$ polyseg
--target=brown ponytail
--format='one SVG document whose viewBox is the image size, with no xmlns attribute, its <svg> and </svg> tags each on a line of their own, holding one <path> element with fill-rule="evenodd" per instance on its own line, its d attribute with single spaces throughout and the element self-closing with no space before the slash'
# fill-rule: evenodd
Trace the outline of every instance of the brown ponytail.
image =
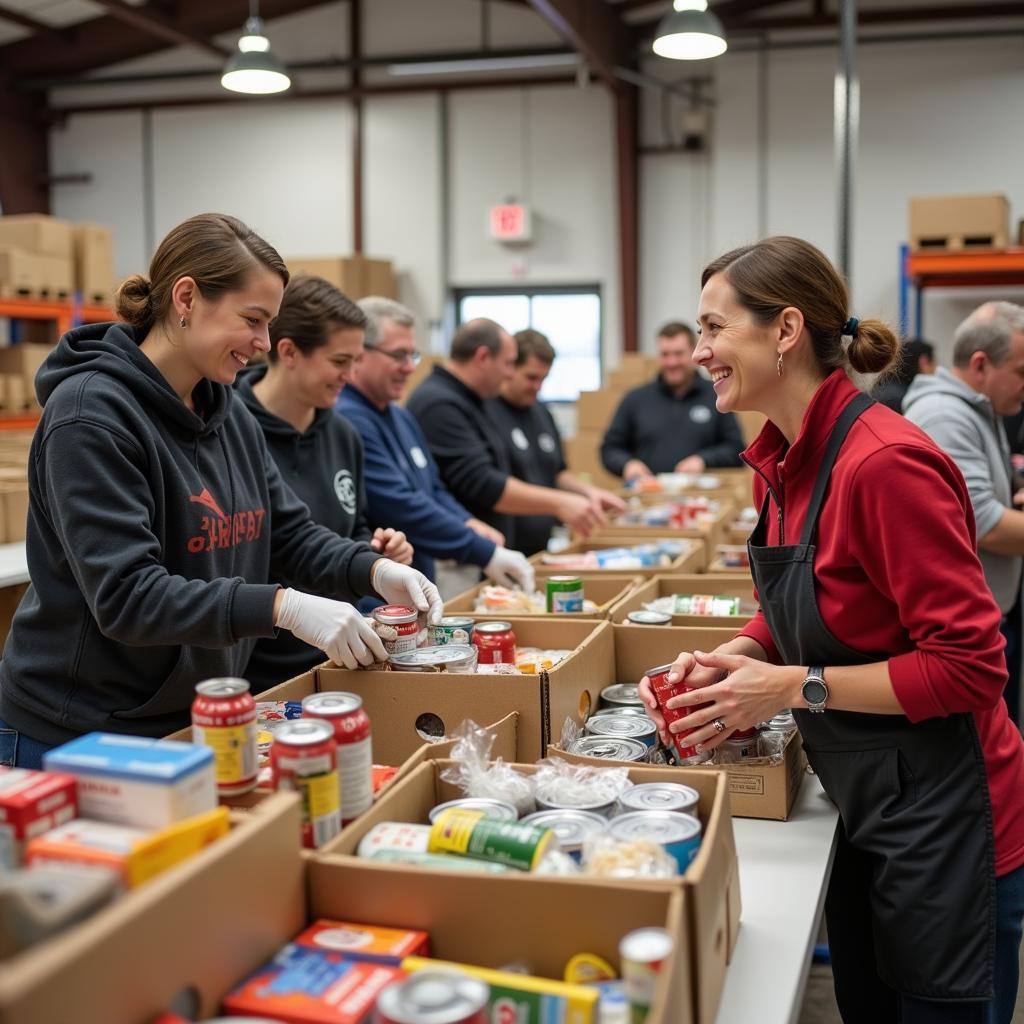
<svg viewBox="0 0 1024 1024">
<path fill-rule="evenodd" d="M 149 280 L 141 275 L 137 274 L 129 277 L 120 285 L 116 297 L 116 314 L 121 321 L 142 330 L 148 330 L 154 321 L 151 286 Z"/>
<path fill-rule="evenodd" d="M 857 372 L 868 374 L 882 373 L 898 362 L 900 353 L 900 343 L 892 329 L 883 321 L 876 319 L 868 319 L 861 321 L 846 353 L 850 365 Z"/>
</svg>

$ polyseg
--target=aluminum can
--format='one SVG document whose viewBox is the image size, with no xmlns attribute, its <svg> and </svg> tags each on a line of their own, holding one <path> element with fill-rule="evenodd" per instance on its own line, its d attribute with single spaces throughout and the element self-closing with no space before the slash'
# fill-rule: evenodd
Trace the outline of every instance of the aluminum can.
<svg viewBox="0 0 1024 1024">
<path fill-rule="evenodd" d="M 334 738 L 334 726 L 328 721 L 310 718 L 282 722 L 275 731 L 271 754 L 272 781 L 275 789 L 297 791 L 302 797 L 302 829 L 303 843 L 306 848 L 316 848 L 323 845 L 339 833 L 341 826 L 337 758 L 337 744 Z"/>
<path fill-rule="evenodd" d="M 671 811 L 690 814 L 696 817 L 699 800 L 699 793 L 691 787 L 678 783 L 640 783 L 623 792 L 619 800 L 623 813 L 638 810 L 648 810 Z"/>
<path fill-rule="evenodd" d="M 371 722 L 363 707 L 362 697 L 352 693 L 337 691 L 308 695 L 302 702 L 303 717 L 325 720 L 332 724 L 338 749 L 338 773 L 341 819 L 344 826 L 372 806 L 373 797 Z"/>
<path fill-rule="evenodd" d="M 467 645 L 446 645 L 425 647 L 412 651 L 392 656 L 389 660 L 392 669 L 396 671 L 413 672 L 433 672 L 474 673 L 477 667 L 477 648 Z"/>
<path fill-rule="evenodd" d="M 579 737 L 570 745 L 569 752 L 596 758 L 637 762 L 645 761 L 648 756 L 648 748 L 639 740 L 593 735 Z"/>
<path fill-rule="evenodd" d="M 575 787 L 568 792 L 564 791 L 565 787 L 560 785 L 556 779 L 538 788 L 534 794 L 538 810 L 582 810 L 594 813 L 606 818 L 610 817 L 617 809 L 617 798 L 609 800 L 605 797 L 591 797 L 581 799 Z"/>
<path fill-rule="evenodd" d="M 658 978 L 674 948 L 674 942 L 671 936 L 664 928 L 644 928 L 629 933 L 620 940 L 619 951 L 621 969 L 627 1000 L 629 1001 L 632 1021 L 641 1022 L 645 1020 L 653 1004 Z"/>
<path fill-rule="evenodd" d="M 478 652 L 478 660 L 480 664 L 515 664 L 516 644 L 516 636 L 509 621 L 484 621 L 476 624 L 472 641 Z"/>
<path fill-rule="evenodd" d="M 523 818 L 522 822 L 549 828 L 554 832 L 556 839 L 563 851 L 579 864 L 581 860 L 584 841 L 589 836 L 603 831 L 607 825 L 607 820 L 599 814 L 590 811 L 567 809 L 540 810 Z"/>
<path fill-rule="evenodd" d="M 624 715 L 609 714 L 589 718 L 585 725 L 585 730 L 588 735 L 610 736 L 639 740 L 648 748 L 653 747 L 657 741 L 657 728 L 652 720 L 634 715 Z"/>
<path fill-rule="evenodd" d="M 490 986 L 482 980 L 452 969 L 438 970 L 430 969 L 416 972 L 406 979 L 389 985 L 381 991 L 376 1004 L 374 1024 L 488 1024 L 490 1018 L 488 1012 Z"/>
<path fill-rule="evenodd" d="M 567 575 L 556 575 L 547 578 L 545 582 L 546 602 L 546 609 L 548 613 L 581 613 L 583 609 L 584 593 L 582 580 L 581 576 Z"/>
<path fill-rule="evenodd" d="M 700 821 L 692 815 L 671 811 L 642 810 L 620 814 L 611 821 L 607 830 L 608 835 L 619 841 L 648 840 L 658 844 L 678 863 L 680 875 L 684 873 L 700 848 L 702 828 Z"/>
<path fill-rule="evenodd" d="M 471 645 L 476 620 L 466 616 L 446 616 L 431 627 L 431 641 L 434 646 L 455 645 Z"/>
<path fill-rule="evenodd" d="M 622 706 L 612 706 L 601 708 L 591 713 L 590 718 L 611 717 L 624 717 L 633 718 L 650 721 L 646 707 L 642 705 L 624 705 Z"/>
<path fill-rule="evenodd" d="M 429 853 L 451 854 L 503 864 L 526 871 L 534 870 L 555 834 L 548 829 L 516 822 L 503 822 L 490 819 L 481 812 L 451 808 L 440 813 L 431 826 L 428 848 Z"/>
<path fill-rule="evenodd" d="M 211 747 L 213 752 L 218 796 L 237 795 L 251 790 L 256 786 L 258 774 L 257 733 L 257 708 L 247 681 L 240 678 L 224 677 L 205 680 L 196 685 L 196 694 L 191 709 L 194 743 Z"/>
<path fill-rule="evenodd" d="M 612 706 L 617 707 L 627 706 L 644 707 L 643 702 L 639 695 L 637 683 L 620 683 L 607 686 L 600 691 L 600 705 L 608 707 Z"/>
<path fill-rule="evenodd" d="M 453 808 L 483 812 L 487 817 L 497 820 L 515 822 L 519 817 L 517 810 L 513 805 L 504 801 L 494 799 L 470 797 L 465 797 L 445 802 L 432 808 L 428 815 L 429 820 L 432 824 L 443 811 Z"/>
<path fill-rule="evenodd" d="M 430 829 L 428 825 L 389 821 L 379 823 L 371 828 L 360 841 L 357 850 L 357 857 L 372 857 L 383 851 L 423 854 L 427 852 Z"/>
<path fill-rule="evenodd" d="M 631 612 L 627 615 L 627 621 L 633 624 L 662 626 L 671 624 L 671 614 L 644 609 Z"/>
<path fill-rule="evenodd" d="M 664 706 L 670 698 L 686 692 L 692 692 L 693 688 L 686 686 L 682 680 L 675 683 L 668 683 L 668 675 L 673 665 L 665 664 L 648 670 L 646 674 L 649 680 L 657 702 L 667 724 L 680 720 L 696 709 L 709 706 L 705 703 L 682 709 L 668 709 Z M 682 765 L 706 763 L 712 756 L 709 751 L 697 751 L 695 747 L 688 744 L 687 739 L 689 732 L 672 734 L 672 743 L 677 762 Z"/>
<path fill-rule="evenodd" d="M 420 632 L 417 610 L 411 606 L 395 605 L 384 605 L 373 610 L 372 614 L 377 623 L 394 631 L 395 637 L 381 638 L 384 647 L 389 656 L 415 650 L 419 645 L 419 636 Z"/>
</svg>

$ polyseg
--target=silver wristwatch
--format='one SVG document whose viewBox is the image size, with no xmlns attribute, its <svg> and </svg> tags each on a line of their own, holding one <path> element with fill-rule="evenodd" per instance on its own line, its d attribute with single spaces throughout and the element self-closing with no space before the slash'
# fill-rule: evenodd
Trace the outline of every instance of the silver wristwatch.
<svg viewBox="0 0 1024 1024">
<path fill-rule="evenodd" d="M 810 712 L 821 713 L 825 710 L 828 697 L 828 689 L 824 677 L 824 668 L 811 666 L 810 667 L 801 687 L 802 696 Z"/>
</svg>

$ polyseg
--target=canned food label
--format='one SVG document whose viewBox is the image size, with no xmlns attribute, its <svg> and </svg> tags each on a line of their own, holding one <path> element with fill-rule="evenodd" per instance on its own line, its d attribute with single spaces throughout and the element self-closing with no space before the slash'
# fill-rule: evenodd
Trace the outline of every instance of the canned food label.
<svg viewBox="0 0 1024 1024">
<path fill-rule="evenodd" d="M 549 609 L 553 613 L 581 613 L 583 610 L 583 599 L 582 592 L 554 592 L 549 595 L 551 608 Z"/>
<path fill-rule="evenodd" d="M 337 835 L 341 827 L 339 789 L 337 771 L 332 771 L 317 775 L 295 776 L 282 778 L 280 788 L 293 789 L 302 797 L 304 830 L 307 846 L 319 847 Z"/>
<path fill-rule="evenodd" d="M 257 775 L 256 720 L 240 725 L 223 727 L 193 726 L 193 739 L 196 744 L 207 746 L 213 751 L 214 757 L 216 781 L 219 786 L 231 785 L 253 778 Z"/>
<path fill-rule="evenodd" d="M 524 870 L 533 870 L 553 836 L 551 829 L 489 819 L 481 812 L 457 809 L 450 809 L 440 814 L 431 828 L 428 851 L 432 853 L 451 853 L 504 864 Z"/>
<path fill-rule="evenodd" d="M 342 821 L 348 823 L 371 806 L 373 798 L 372 767 L 372 753 L 371 738 L 352 743 L 339 744 L 338 752 L 341 813 Z"/>
</svg>

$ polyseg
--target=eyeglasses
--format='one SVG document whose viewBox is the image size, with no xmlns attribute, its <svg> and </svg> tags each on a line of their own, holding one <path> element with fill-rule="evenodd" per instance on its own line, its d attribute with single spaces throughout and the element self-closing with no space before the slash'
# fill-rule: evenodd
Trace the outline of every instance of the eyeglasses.
<svg viewBox="0 0 1024 1024">
<path fill-rule="evenodd" d="M 408 363 L 415 367 L 421 362 L 422 354 L 417 350 L 399 350 L 393 351 L 385 350 L 374 345 L 363 345 L 368 350 L 375 351 L 387 357 L 397 363 Z"/>
</svg>

